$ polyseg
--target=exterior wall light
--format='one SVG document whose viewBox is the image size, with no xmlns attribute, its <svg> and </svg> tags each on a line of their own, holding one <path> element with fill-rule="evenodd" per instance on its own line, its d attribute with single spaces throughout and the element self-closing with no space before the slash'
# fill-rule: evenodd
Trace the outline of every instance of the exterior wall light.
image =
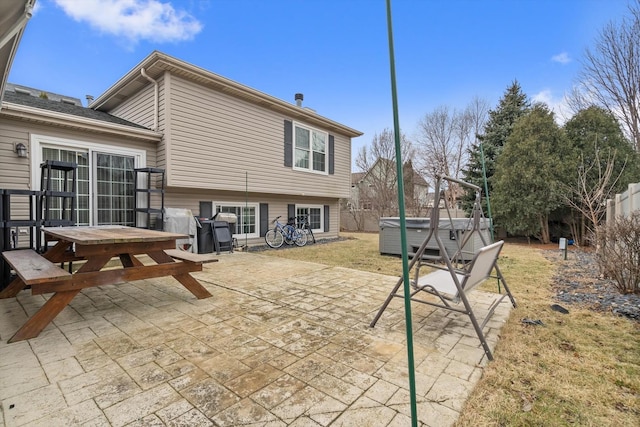
<svg viewBox="0 0 640 427">
<path fill-rule="evenodd" d="M 15 145 L 15 150 L 14 150 L 17 154 L 18 157 L 22 158 L 26 158 L 27 156 L 27 149 L 24 143 L 18 143 L 16 144 Z"/>
</svg>

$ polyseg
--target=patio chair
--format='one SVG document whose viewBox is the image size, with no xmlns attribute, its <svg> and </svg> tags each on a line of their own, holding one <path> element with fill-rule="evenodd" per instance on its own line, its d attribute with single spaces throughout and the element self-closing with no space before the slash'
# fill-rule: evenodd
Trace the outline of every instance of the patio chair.
<svg viewBox="0 0 640 427">
<path fill-rule="evenodd" d="M 416 269 L 414 279 L 411 283 L 413 290 L 411 294 L 411 300 L 468 315 L 472 323 L 488 359 L 493 360 L 492 355 L 483 332 L 484 327 L 493 314 L 495 310 L 505 297 L 510 296 L 509 292 L 502 294 L 490 305 L 488 313 L 480 325 L 466 295 L 469 293 L 489 277 L 495 265 L 504 242 L 499 241 L 482 248 L 476 253 L 470 263 L 463 269 L 440 269 L 419 277 L 420 267 Z M 417 298 L 422 291 L 439 298 L 438 302 Z M 455 306 L 462 301 L 462 307 Z"/>
<path fill-rule="evenodd" d="M 213 229 L 213 238 L 216 254 L 220 254 L 220 250 L 225 251 L 233 252 L 233 238 L 231 234 L 228 222 L 224 221 L 216 221 L 214 220 L 212 225 Z"/>
</svg>

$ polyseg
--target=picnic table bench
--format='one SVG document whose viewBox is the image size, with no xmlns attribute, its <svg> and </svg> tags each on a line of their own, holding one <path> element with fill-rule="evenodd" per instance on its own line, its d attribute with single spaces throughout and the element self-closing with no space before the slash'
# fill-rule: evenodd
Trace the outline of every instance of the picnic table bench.
<svg viewBox="0 0 640 427">
<path fill-rule="evenodd" d="M 20 250 L 6 251 L 1 254 L 18 275 L 0 294 L 0 298 L 14 297 L 27 286 L 31 286 L 32 294 L 54 293 L 45 303 L 16 333 L 8 342 L 13 342 L 36 337 L 72 300 L 83 288 L 116 284 L 136 280 L 172 276 L 199 299 L 212 296 L 190 273 L 201 271 L 204 263 L 218 261 L 210 255 L 202 255 L 176 250 L 176 240 L 184 238 L 181 234 L 119 226 L 99 226 L 95 227 L 65 227 L 45 228 L 44 232 L 49 241 L 57 241 L 55 246 L 42 255 L 32 250 Z M 77 271 L 70 273 L 56 265 L 72 258 L 86 261 Z M 123 268 L 103 269 L 111 259 L 118 257 Z M 143 264 L 138 257 L 145 254 L 156 263 Z M 69 255 L 70 248 L 74 253 Z"/>
<path fill-rule="evenodd" d="M 16 250 L 3 252 L 3 256 L 7 262 L 26 285 L 34 286 L 43 283 L 62 281 L 67 280 L 71 277 L 71 273 L 54 264 L 33 250 L 28 249 L 26 250 Z"/>
</svg>

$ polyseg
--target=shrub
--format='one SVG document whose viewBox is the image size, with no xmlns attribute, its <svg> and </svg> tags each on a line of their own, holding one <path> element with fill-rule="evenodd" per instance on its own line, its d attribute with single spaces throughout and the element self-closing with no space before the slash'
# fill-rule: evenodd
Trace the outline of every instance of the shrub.
<svg viewBox="0 0 640 427">
<path fill-rule="evenodd" d="M 634 211 L 629 216 L 616 218 L 605 225 L 599 227 L 598 234 L 599 247 L 598 254 L 596 258 L 601 272 L 607 277 L 615 281 L 618 289 L 622 293 L 640 293 L 640 211 Z"/>
</svg>

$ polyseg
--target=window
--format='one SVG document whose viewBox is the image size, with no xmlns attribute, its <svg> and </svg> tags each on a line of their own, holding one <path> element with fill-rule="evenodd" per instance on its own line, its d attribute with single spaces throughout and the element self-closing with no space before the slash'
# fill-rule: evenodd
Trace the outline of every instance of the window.
<svg viewBox="0 0 640 427">
<path fill-rule="evenodd" d="M 296 123 L 294 126 L 294 168 L 300 170 L 304 170 L 326 174 L 327 172 L 327 145 L 328 137 L 327 133 L 316 130 Z"/>
<path fill-rule="evenodd" d="M 259 237 L 259 226 L 258 204 L 230 203 L 226 202 L 222 203 L 215 203 L 216 209 L 216 213 L 220 212 L 227 213 L 234 213 L 237 218 L 234 235 L 237 238 L 245 237 L 250 238 L 255 237 Z"/>
<path fill-rule="evenodd" d="M 113 154 L 95 153 L 97 212 L 97 225 L 122 225 L 135 226 L 134 215 L 135 204 L 134 187 L 134 157 L 122 156 Z"/>
<path fill-rule="evenodd" d="M 323 217 L 323 206 L 315 205 L 309 205 L 305 206 L 301 205 L 296 205 L 296 216 L 307 216 L 311 227 L 314 232 L 323 232 L 324 230 L 323 226 L 324 222 Z"/>
<path fill-rule="evenodd" d="M 131 149 L 37 135 L 32 135 L 32 181 L 39 187 L 40 179 L 40 163 L 46 160 L 57 160 L 78 163 L 77 176 L 77 196 L 76 200 L 78 225 L 122 225 L 135 226 L 133 211 L 135 204 L 133 168 L 144 167 L 146 162 L 146 153 L 142 150 Z"/>
</svg>

